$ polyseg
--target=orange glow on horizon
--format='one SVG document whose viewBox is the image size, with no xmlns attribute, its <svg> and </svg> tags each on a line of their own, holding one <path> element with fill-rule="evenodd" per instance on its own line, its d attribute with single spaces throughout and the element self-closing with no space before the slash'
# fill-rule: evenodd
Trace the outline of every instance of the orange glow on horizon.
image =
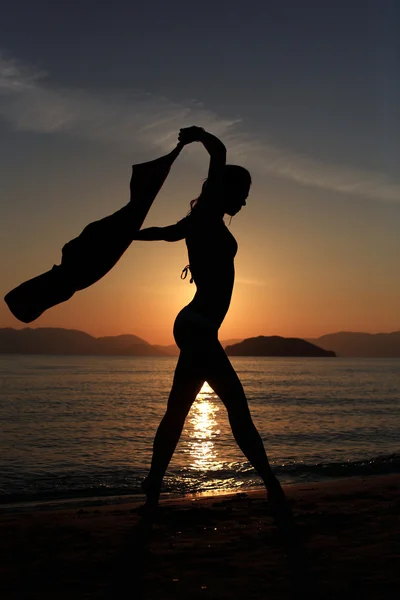
<svg viewBox="0 0 400 600">
<path fill-rule="evenodd" d="M 240 248 L 235 262 L 236 280 L 231 305 L 219 334 L 220 340 L 241 339 L 263 335 L 278 335 L 286 337 L 315 338 L 325 334 L 341 331 L 388 332 L 399 330 L 398 308 L 400 301 L 400 284 L 387 267 L 387 272 L 377 267 L 363 272 L 358 260 L 357 267 L 344 256 L 344 249 L 338 253 L 337 262 L 305 246 L 295 252 L 287 238 L 284 252 L 275 254 L 266 251 L 256 225 L 254 233 L 244 231 L 235 234 L 240 241 Z M 175 244 L 141 242 L 129 249 L 122 259 L 108 275 L 91 287 L 76 293 L 71 299 L 49 310 L 28 326 L 15 319 L 4 302 L 0 304 L 0 327 L 60 327 L 81 330 L 96 337 L 133 334 L 152 344 L 168 345 L 174 343 L 172 332 L 174 320 L 181 308 L 190 302 L 195 292 L 195 285 L 180 279 L 181 270 L 187 263 L 187 252 L 183 242 Z M 43 263 L 36 267 L 22 261 L 18 274 L 4 271 L 3 295 L 22 281 L 39 273 Z M 275 240 L 268 240 L 269 249 L 274 248 Z"/>
</svg>

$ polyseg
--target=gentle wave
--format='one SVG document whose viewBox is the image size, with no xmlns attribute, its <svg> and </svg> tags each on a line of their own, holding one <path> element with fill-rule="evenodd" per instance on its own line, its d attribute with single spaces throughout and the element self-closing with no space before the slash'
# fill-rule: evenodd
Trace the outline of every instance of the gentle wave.
<svg viewBox="0 0 400 600">
<path fill-rule="evenodd" d="M 54 479 L 47 473 L 43 480 L 39 474 L 25 474 L 20 476 L 24 483 L 33 485 L 35 481 L 43 489 L 35 491 L 31 488 L 15 493 L 0 493 L 0 505 L 9 505 L 14 503 L 43 502 L 76 499 L 87 499 L 142 495 L 140 483 L 146 473 L 132 475 L 127 469 L 117 471 L 104 469 L 90 474 L 94 485 L 84 486 L 89 477 L 88 472 L 61 477 L 54 475 Z M 400 473 L 400 454 L 383 455 L 364 460 L 312 464 L 298 463 L 276 466 L 274 471 L 283 483 L 318 481 L 334 478 Z M 191 493 L 208 492 L 263 487 L 253 469 L 235 464 L 231 469 L 221 469 L 203 473 L 196 478 L 185 468 L 168 474 L 165 479 L 164 494 L 175 496 Z M 101 478 L 104 482 L 99 485 Z M 48 489 L 44 490 L 46 483 Z"/>
</svg>

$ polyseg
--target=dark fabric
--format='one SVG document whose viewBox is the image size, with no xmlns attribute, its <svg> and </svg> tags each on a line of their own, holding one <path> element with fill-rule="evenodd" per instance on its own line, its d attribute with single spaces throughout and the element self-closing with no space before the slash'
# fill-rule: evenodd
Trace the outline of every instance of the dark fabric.
<svg viewBox="0 0 400 600">
<path fill-rule="evenodd" d="M 50 270 L 16 287 L 5 296 L 5 301 L 16 318 L 27 323 L 36 319 L 47 309 L 70 298 L 76 291 L 88 287 L 103 277 L 118 261 L 130 244 L 136 231 L 140 229 L 151 206 L 181 149 L 179 144 L 171 153 L 152 161 L 133 166 L 130 184 L 130 202 L 124 207 L 113 214 L 86 226 L 82 233 L 63 247 L 61 265 L 55 266 Z"/>
</svg>

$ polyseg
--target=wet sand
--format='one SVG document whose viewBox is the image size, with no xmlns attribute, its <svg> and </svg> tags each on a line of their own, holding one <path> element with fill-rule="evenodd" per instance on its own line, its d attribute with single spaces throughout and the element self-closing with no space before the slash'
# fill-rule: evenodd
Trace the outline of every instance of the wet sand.
<svg viewBox="0 0 400 600">
<path fill-rule="evenodd" d="M 228 496 L 194 497 L 162 502 L 158 517 L 152 524 L 140 517 L 137 503 L 121 500 L 113 505 L 78 508 L 37 510 L 30 512 L 3 514 L 0 519 L 0 598 L 4 600 L 20 598 L 47 600 L 95 598 L 164 599 L 281 599 L 297 598 L 344 599 L 388 599 L 400 597 L 400 474 L 347 479 L 284 487 L 294 515 L 294 527 L 278 528 L 267 509 L 264 494 L 251 492 Z"/>
</svg>

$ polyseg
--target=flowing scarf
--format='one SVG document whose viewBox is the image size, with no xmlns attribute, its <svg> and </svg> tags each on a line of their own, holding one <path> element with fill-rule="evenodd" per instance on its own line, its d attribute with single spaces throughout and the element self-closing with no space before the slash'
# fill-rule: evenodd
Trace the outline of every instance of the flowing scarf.
<svg viewBox="0 0 400 600">
<path fill-rule="evenodd" d="M 132 174 L 130 184 L 130 200 L 128 204 L 113 214 L 87 225 L 78 237 L 68 242 L 62 249 L 61 265 L 54 265 L 52 269 L 19 285 L 8 293 L 4 299 L 13 315 L 22 322 L 29 323 L 36 319 L 47 309 L 69 299 L 77 291 L 91 286 L 111 270 L 132 242 L 135 233 L 140 229 L 151 206 L 167 177 L 173 163 L 183 148 L 179 143 L 172 152 L 155 160 L 132 166 Z"/>
</svg>

